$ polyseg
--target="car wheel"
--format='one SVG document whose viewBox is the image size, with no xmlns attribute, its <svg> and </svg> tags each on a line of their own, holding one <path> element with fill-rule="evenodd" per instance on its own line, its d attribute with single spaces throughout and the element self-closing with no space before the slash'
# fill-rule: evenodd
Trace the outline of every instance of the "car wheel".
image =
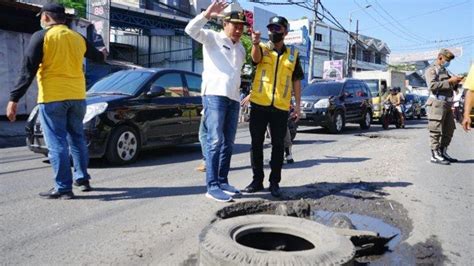
<svg viewBox="0 0 474 266">
<path fill-rule="evenodd" d="M 362 121 L 360 123 L 360 127 L 363 129 L 369 129 L 371 125 L 372 121 L 372 116 L 371 112 L 366 112 L 363 117 Z"/>
<path fill-rule="evenodd" d="M 338 235 L 333 229 L 312 221 L 300 218 L 271 215 L 247 215 L 218 221 L 207 226 L 199 235 L 199 265 L 206 265 L 337 265 L 352 264 L 355 253 L 355 248 L 348 238 Z"/>
<path fill-rule="evenodd" d="M 340 111 L 336 111 L 335 116 L 334 114 L 332 122 L 329 126 L 329 129 L 330 133 L 336 134 L 340 134 L 343 130 L 345 121 L 344 122 L 344 117 L 342 112 Z"/>
<path fill-rule="evenodd" d="M 140 151 L 140 145 L 139 136 L 136 130 L 129 126 L 120 126 L 114 130 L 110 138 L 107 148 L 106 154 L 106 158 L 110 163 L 118 165 L 122 165 L 131 163 L 135 161 Z"/>
</svg>

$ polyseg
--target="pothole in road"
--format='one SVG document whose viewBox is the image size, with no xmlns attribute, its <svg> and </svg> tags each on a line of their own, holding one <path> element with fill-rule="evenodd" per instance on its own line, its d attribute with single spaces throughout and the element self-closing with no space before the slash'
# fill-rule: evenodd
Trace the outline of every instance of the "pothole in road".
<svg viewBox="0 0 474 266">
<path fill-rule="evenodd" d="M 385 253 L 393 251 L 402 239 L 402 231 L 395 225 L 388 224 L 381 219 L 365 215 L 341 211 L 351 207 L 348 205 L 340 204 L 342 208 L 332 208 L 336 211 L 322 210 L 320 209 L 322 201 L 318 200 L 291 200 L 289 201 L 276 202 L 262 201 L 251 201 L 234 204 L 224 208 L 217 212 L 218 219 L 226 219 L 244 215 L 261 214 L 267 214 L 298 217 L 314 221 L 334 228 L 338 234 L 345 236 L 350 239 L 356 248 L 355 261 L 359 263 L 367 263 L 374 262 L 381 258 Z M 245 237 L 236 239 L 237 242 L 245 246 L 262 250 L 273 250 L 290 251 L 310 249 L 312 245 L 304 239 L 289 235 L 272 232 L 257 231 L 250 234 L 245 235 Z M 389 203 L 393 206 L 396 203 Z M 336 205 L 332 203 L 332 207 Z"/>
<path fill-rule="evenodd" d="M 338 231 L 351 239 L 357 251 L 355 259 L 356 265 L 389 265 L 393 264 L 402 265 L 413 265 L 419 263 L 433 263 L 437 264 L 446 262 L 440 242 L 434 241 L 427 243 L 417 243 L 412 245 L 402 242 L 408 238 L 413 228 L 411 221 L 405 208 L 399 203 L 385 199 L 386 193 L 381 187 L 390 186 L 404 187 L 408 184 L 396 183 L 391 184 L 358 182 L 341 184 L 329 183 L 312 184 L 296 188 L 286 194 L 286 201 L 273 201 L 263 200 L 239 202 L 223 208 L 216 212 L 215 221 L 246 215 L 261 214 L 266 214 L 299 217 L 335 227 L 339 227 Z M 280 236 L 266 236 L 272 240 Z M 429 245 L 429 256 L 427 256 L 427 247 Z"/>
</svg>

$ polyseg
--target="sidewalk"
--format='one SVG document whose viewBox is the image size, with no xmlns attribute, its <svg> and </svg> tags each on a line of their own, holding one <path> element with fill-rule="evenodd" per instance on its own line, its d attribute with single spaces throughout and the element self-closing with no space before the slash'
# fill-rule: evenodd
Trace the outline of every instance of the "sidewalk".
<svg viewBox="0 0 474 266">
<path fill-rule="evenodd" d="M 25 128 L 26 120 L 21 120 L 13 122 L 6 121 L 3 118 L 0 122 L 0 148 L 14 147 L 25 146 L 25 139 L 26 135 Z"/>
</svg>

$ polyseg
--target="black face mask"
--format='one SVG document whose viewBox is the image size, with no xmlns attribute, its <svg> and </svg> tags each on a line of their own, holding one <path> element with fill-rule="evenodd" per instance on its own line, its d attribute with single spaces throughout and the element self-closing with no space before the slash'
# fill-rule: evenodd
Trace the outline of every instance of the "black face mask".
<svg viewBox="0 0 474 266">
<path fill-rule="evenodd" d="M 273 32 L 269 33 L 269 37 L 270 41 L 274 42 L 272 43 L 277 43 L 283 40 L 283 33 L 271 33 Z"/>
</svg>

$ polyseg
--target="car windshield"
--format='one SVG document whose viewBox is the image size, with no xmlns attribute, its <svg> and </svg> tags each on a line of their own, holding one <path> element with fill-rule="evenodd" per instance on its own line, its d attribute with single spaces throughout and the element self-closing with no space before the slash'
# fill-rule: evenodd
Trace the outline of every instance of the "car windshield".
<svg viewBox="0 0 474 266">
<path fill-rule="evenodd" d="M 379 81 L 377 80 L 364 80 L 365 82 L 368 86 L 373 97 L 375 97 L 379 96 Z"/>
<path fill-rule="evenodd" d="M 303 96 L 337 96 L 341 94 L 343 83 L 331 83 L 323 82 L 325 83 L 320 83 L 312 84 L 308 86 L 303 90 L 302 95 Z"/>
<path fill-rule="evenodd" d="M 107 76 L 96 83 L 90 89 L 87 94 L 114 94 L 135 95 L 140 88 L 141 85 L 148 80 L 148 78 L 154 73 L 143 71 L 138 71 L 134 70 L 132 71 L 128 70 L 126 71 L 119 71 Z"/>
</svg>

